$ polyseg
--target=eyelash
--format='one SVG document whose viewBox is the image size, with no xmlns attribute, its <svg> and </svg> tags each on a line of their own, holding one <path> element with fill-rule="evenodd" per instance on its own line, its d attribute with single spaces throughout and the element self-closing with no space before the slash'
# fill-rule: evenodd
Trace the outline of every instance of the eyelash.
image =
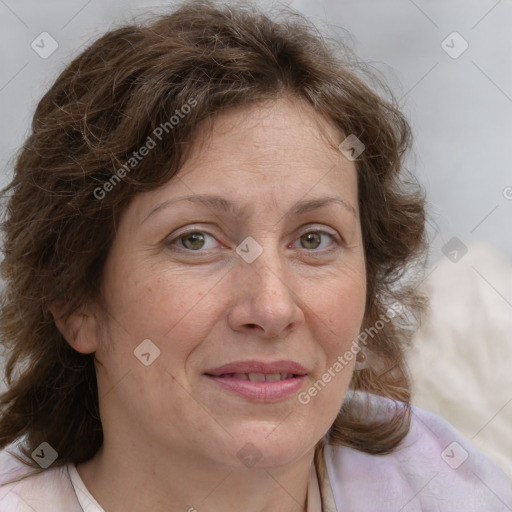
<svg viewBox="0 0 512 512">
<path fill-rule="evenodd" d="M 330 236 L 334 242 L 334 247 L 330 247 L 329 249 L 315 249 L 313 250 L 303 249 L 313 256 L 320 256 L 328 254 L 338 249 L 343 243 L 340 237 L 336 234 L 320 229 L 311 229 L 302 233 L 301 233 L 297 239 L 298 240 L 305 235 L 312 233 Z M 205 234 L 215 239 L 215 236 L 208 232 L 200 229 L 189 229 L 166 243 L 167 246 L 174 250 L 185 252 L 192 254 L 204 255 L 205 251 L 201 249 L 195 251 L 184 247 L 175 246 L 175 242 L 179 241 L 189 235 L 197 233 L 201 234 Z"/>
</svg>

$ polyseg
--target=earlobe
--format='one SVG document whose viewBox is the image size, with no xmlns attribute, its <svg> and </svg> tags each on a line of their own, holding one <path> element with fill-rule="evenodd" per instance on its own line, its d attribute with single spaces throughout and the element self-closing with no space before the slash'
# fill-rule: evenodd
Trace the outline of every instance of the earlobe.
<svg viewBox="0 0 512 512">
<path fill-rule="evenodd" d="M 66 319 L 62 318 L 63 300 L 57 300 L 50 305 L 49 308 L 54 318 L 55 324 L 63 336 L 72 348 L 81 353 L 92 353 L 96 351 L 98 343 L 97 337 L 96 320 L 95 316 L 85 307 L 81 307 L 76 310 Z"/>
</svg>

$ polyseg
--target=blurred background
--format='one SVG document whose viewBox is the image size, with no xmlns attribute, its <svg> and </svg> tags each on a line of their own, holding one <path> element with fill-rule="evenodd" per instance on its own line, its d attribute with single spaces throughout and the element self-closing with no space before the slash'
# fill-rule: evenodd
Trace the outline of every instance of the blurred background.
<svg viewBox="0 0 512 512">
<path fill-rule="evenodd" d="M 431 249 L 422 288 L 431 297 L 431 309 L 408 356 L 414 383 L 413 402 L 443 416 L 477 446 L 495 460 L 512 477 L 512 345 L 512 32 L 512 1 L 502 0 L 298 0 L 283 2 L 256 2 L 264 6 L 285 4 L 309 16 L 325 34 L 342 40 L 388 82 L 411 124 L 415 142 L 408 164 L 427 193 Z M 0 0 L 0 112 L 0 186 L 6 185 L 11 175 L 15 154 L 29 132 L 31 117 L 38 101 L 72 57 L 107 30 L 150 12 L 162 12 L 174 2 L 135 0 Z"/>
</svg>

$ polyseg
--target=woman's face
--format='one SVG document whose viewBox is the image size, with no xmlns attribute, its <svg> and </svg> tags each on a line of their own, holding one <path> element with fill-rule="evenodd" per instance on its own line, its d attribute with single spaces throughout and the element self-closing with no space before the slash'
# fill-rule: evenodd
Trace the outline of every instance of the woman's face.
<svg viewBox="0 0 512 512">
<path fill-rule="evenodd" d="M 123 213 L 105 268 L 103 287 L 108 316 L 105 333 L 97 341 L 98 377 L 101 413 L 106 444 L 121 439 L 135 447 L 184 457 L 213 467 L 278 466 L 292 463 L 307 454 L 332 425 L 344 398 L 353 372 L 354 358 L 333 372 L 333 365 L 346 353 L 360 330 L 364 312 L 366 287 L 364 258 L 358 208 L 355 164 L 325 143 L 318 133 L 318 121 L 337 145 L 345 138 L 308 108 L 284 99 L 262 106 L 229 111 L 215 118 L 212 135 L 199 144 L 178 175 L 159 189 L 137 195 Z M 317 392 L 308 392 L 315 383 Z"/>
</svg>

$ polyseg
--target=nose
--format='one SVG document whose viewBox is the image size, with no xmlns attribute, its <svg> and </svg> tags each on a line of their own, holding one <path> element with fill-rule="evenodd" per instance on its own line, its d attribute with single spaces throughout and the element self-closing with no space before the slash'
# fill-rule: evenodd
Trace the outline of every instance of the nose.
<svg viewBox="0 0 512 512">
<path fill-rule="evenodd" d="M 228 324 L 234 331 L 253 334 L 266 338 L 273 338 L 284 337 L 297 328 L 305 320 L 298 295 L 297 285 L 290 272 L 285 271 L 278 258 L 274 258 L 271 266 L 269 259 L 264 257 L 265 252 L 255 261 L 251 263 L 240 261 L 233 280 L 235 288 L 233 295 L 233 300 L 228 316 Z"/>
</svg>

